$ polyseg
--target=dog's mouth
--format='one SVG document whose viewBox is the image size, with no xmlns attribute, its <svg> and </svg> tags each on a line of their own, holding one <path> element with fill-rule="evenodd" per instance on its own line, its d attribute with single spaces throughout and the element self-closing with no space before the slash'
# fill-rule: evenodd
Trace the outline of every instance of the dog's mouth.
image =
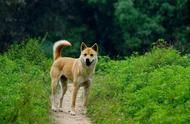
<svg viewBox="0 0 190 124">
<path fill-rule="evenodd" d="M 91 61 L 91 63 L 89 59 L 86 59 L 86 65 L 89 66 L 93 63 L 94 60 Z"/>
</svg>

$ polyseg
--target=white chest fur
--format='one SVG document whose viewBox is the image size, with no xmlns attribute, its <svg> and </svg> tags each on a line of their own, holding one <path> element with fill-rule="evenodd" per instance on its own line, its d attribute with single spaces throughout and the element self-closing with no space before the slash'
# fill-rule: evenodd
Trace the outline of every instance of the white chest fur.
<svg viewBox="0 0 190 124">
<path fill-rule="evenodd" d="M 81 86 L 85 83 L 91 83 L 92 82 L 92 78 L 93 72 L 92 70 L 85 70 L 81 71 L 82 72 L 78 75 L 77 79 L 77 83 Z"/>
</svg>

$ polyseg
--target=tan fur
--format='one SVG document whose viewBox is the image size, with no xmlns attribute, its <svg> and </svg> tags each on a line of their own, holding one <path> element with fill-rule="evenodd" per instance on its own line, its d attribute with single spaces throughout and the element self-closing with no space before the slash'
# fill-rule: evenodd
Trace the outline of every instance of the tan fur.
<svg viewBox="0 0 190 124">
<path fill-rule="evenodd" d="M 75 116 L 75 105 L 77 93 L 79 88 L 82 86 L 84 87 L 84 107 L 86 107 L 87 103 L 88 93 L 89 95 L 89 89 L 92 81 L 92 77 L 96 66 L 97 60 L 98 62 L 97 55 L 98 48 L 97 44 L 95 44 L 91 47 L 87 47 L 83 42 L 81 45 L 81 54 L 79 58 L 75 59 L 76 58 L 65 57 L 61 57 L 61 48 L 65 46 L 70 46 L 71 44 L 67 41 L 59 41 L 54 44 L 54 61 L 50 71 L 51 80 L 52 80 L 51 86 L 52 90 L 52 110 L 56 112 L 57 109 L 55 105 L 55 99 L 56 89 L 58 81 L 61 81 L 62 94 L 60 99 L 60 103 L 59 107 L 61 108 L 62 107 L 62 103 L 63 97 L 67 89 L 67 81 L 69 80 L 73 82 L 73 92 L 71 110 L 71 114 Z"/>
<path fill-rule="evenodd" d="M 65 46 L 71 46 L 71 43 L 65 40 L 59 40 L 61 41 L 57 41 L 54 45 L 53 50 L 53 54 L 54 60 L 55 60 L 60 57 L 61 57 L 61 49 Z"/>
</svg>

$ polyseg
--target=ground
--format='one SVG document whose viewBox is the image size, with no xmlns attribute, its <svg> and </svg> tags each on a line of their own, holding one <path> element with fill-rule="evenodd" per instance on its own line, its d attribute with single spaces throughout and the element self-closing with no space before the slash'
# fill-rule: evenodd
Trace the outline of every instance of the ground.
<svg viewBox="0 0 190 124">
<path fill-rule="evenodd" d="M 77 96 L 76 105 L 76 115 L 74 116 L 70 115 L 69 111 L 71 106 L 72 92 L 72 84 L 68 84 L 68 89 L 64 97 L 63 102 L 63 112 L 53 112 L 51 113 L 54 121 L 55 121 L 56 124 L 91 124 L 91 121 L 90 120 L 86 115 L 82 114 L 82 108 L 83 110 L 82 103 L 82 87 L 79 91 Z M 60 95 L 57 95 L 56 101 L 57 105 L 59 100 Z"/>
</svg>

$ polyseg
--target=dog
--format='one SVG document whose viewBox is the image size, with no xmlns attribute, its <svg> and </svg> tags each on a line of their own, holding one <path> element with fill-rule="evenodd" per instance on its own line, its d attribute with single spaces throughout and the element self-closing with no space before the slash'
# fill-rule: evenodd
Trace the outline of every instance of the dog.
<svg viewBox="0 0 190 124">
<path fill-rule="evenodd" d="M 64 40 L 60 40 L 55 43 L 53 47 L 53 55 L 54 61 L 51 67 L 50 73 L 51 81 L 51 89 L 52 103 L 52 107 L 51 109 L 55 112 L 59 110 L 62 111 L 62 103 L 65 92 L 66 94 L 67 88 L 67 83 L 69 79 L 73 84 L 73 87 L 72 102 L 70 114 L 74 116 L 76 114 L 75 109 L 75 105 L 77 93 L 80 87 L 84 87 L 83 107 L 86 108 L 87 104 L 87 101 L 91 84 L 92 84 L 92 79 L 95 68 L 98 61 L 98 46 L 96 42 L 92 47 L 87 47 L 85 43 L 83 42 L 81 43 L 80 50 L 80 57 L 78 58 L 65 57 L 61 57 L 61 49 L 66 46 L 71 46 L 71 42 Z M 60 82 L 62 90 L 62 92 L 59 103 L 59 108 L 56 107 L 55 102 L 55 98 L 56 90 L 58 82 Z"/>
</svg>

